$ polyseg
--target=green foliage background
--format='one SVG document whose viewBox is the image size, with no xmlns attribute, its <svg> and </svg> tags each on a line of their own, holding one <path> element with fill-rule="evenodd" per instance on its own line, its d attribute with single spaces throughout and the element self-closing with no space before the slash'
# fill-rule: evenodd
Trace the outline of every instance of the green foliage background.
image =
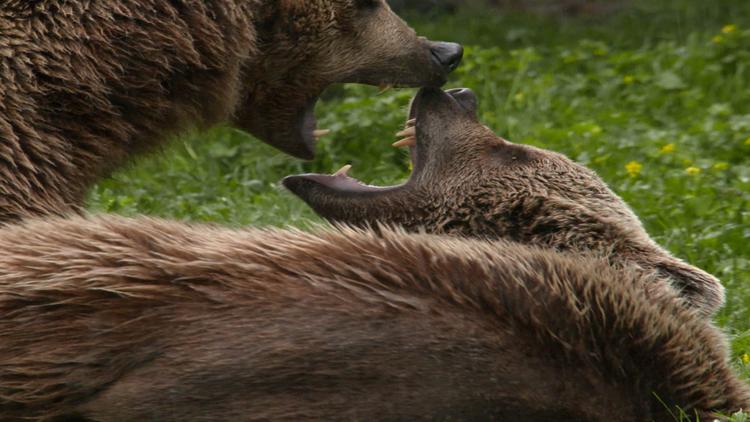
<svg viewBox="0 0 750 422">
<path fill-rule="evenodd" d="M 728 303 L 717 319 L 731 336 L 736 363 L 750 376 L 750 178 L 750 1 L 654 0 L 640 3 L 616 16 L 567 19 L 534 16 L 493 10 L 464 10 L 454 16 L 405 16 L 419 32 L 431 38 L 463 42 L 467 48 L 465 61 L 446 87 L 471 87 L 480 97 L 482 121 L 508 139 L 559 151 L 596 170 L 634 209 L 654 237 L 675 254 L 720 277 L 728 289 Z M 315 162 L 305 163 L 291 159 L 236 130 L 225 127 L 176 139 L 167 153 L 151 157 L 99 184 L 90 196 L 89 207 L 94 211 L 152 215 L 196 221 L 210 221 L 233 225 L 307 226 L 319 220 L 298 200 L 278 186 L 284 175 L 309 171 L 330 172 L 349 162 L 353 164 L 352 176 L 373 184 L 393 184 L 408 177 L 408 157 L 389 146 L 403 122 L 412 90 L 380 91 L 359 85 L 332 88 L 318 107 L 319 127 L 332 129 L 335 133 L 321 142 Z"/>
</svg>

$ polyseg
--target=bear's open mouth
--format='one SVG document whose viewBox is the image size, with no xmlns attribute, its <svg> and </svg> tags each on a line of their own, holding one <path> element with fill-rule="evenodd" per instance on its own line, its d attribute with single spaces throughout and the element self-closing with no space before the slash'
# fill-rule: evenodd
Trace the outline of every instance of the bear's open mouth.
<svg viewBox="0 0 750 422">
<path fill-rule="evenodd" d="M 318 122 L 315 113 L 315 108 L 319 100 L 324 95 L 325 89 L 321 94 L 312 98 L 301 112 L 298 118 L 298 130 L 304 142 L 310 149 L 310 154 L 314 154 L 313 152 L 318 142 L 324 137 L 332 133 L 331 129 L 321 129 L 317 127 Z M 403 147 L 408 146 L 412 147 L 416 140 L 416 136 L 412 129 L 411 137 L 405 134 L 416 125 L 413 118 L 414 112 L 410 109 L 409 116 L 409 120 L 405 126 L 404 131 L 397 133 L 397 136 L 403 136 L 405 138 L 393 144 L 394 147 Z M 412 86 L 392 83 L 382 83 L 378 85 L 382 92 L 395 88 L 409 88 Z M 334 174 L 344 171 L 344 175 L 351 167 L 345 167 Z"/>
<path fill-rule="evenodd" d="M 284 179 L 283 183 L 288 189 L 294 183 L 302 180 L 317 183 L 338 192 L 349 193 L 381 193 L 385 191 L 400 189 L 409 184 L 421 168 L 418 156 L 418 149 L 420 134 L 417 124 L 418 95 L 412 100 L 404 127 L 396 136 L 402 138 L 392 144 L 397 148 L 404 148 L 408 146 L 412 165 L 412 172 L 408 180 L 401 184 L 390 186 L 378 186 L 367 184 L 348 175 L 353 166 L 347 164 L 333 174 L 321 174 L 313 173 L 291 176 Z M 322 136 L 330 131 L 314 129 Z"/>
</svg>

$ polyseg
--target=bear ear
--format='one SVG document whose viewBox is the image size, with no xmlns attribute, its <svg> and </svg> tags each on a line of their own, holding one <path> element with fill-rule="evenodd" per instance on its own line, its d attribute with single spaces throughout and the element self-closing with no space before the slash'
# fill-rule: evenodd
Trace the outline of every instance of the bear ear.
<svg viewBox="0 0 750 422">
<path fill-rule="evenodd" d="M 706 316 L 713 316 L 725 302 L 725 295 L 724 288 L 719 280 L 710 274 L 698 268 L 688 264 L 676 258 L 670 257 L 669 258 L 655 265 L 656 270 L 663 276 L 668 277 L 672 282 L 672 286 L 693 306 L 697 308 L 700 313 Z"/>
</svg>

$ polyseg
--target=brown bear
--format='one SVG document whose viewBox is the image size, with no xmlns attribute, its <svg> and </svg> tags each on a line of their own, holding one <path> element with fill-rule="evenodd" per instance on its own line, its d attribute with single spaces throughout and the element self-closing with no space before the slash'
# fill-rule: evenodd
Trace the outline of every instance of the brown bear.
<svg viewBox="0 0 750 422">
<path fill-rule="evenodd" d="M 666 421 L 684 411 L 684 420 L 706 420 L 750 406 L 750 391 L 728 364 L 723 334 L 669 291 L 647 296 L 644 286 L 656 283 L 657 274 L 614 268 L 607 259 L 502 241 L 489 242 L 399 231 L 323 230 L 315 234 L 274 230 L 234 230 L 140 218 L 107 218 L 31 221 L 0 229 L 0 409 L 1 421 L 124 421 L 387 420 Z"/>
<path fill-rule="evenodd" d="M 509 142 L 497 136 L 476 119 L 477 99 L 469 89 L 458 89 L 447 92 L 430 88 L 420 91 L 413 102 L 405 130 L 401 134 L 406 138 L 393 145 L 409 147 L 414 169 L 410 179 L 402 185 L 390 187 L 368 186 L 350 177 L 343 171 L 330 175 L 312 174 L 288 177 L 283 183 L 323 217 L 339 223 L 370 224 L 381 221 L 400 225 L 411 231 L 417 230 L 491 239 L 501 238 L 527 244 L 552 248 L 556 250 L 592 253 L 608 257 L 615 265 L 636 267 L 657 273 L 704 315 L 713 315 L 724 302 L 724 288 L 715 277 L 674 257 L 650 238 L 633 212 L 594 172 L 555 152 Z"/>
<path fill-rule="evenodd" d="M 316 138 L 327 131 L 317 129 L 313 111 L 317 98 L 328 85 L 338 82 L 419 86 L 440 86 L 461 60 L 462 48 L 459 44 L 432 42 L 420 37 L 390 10 L 384 0 L 0 0 L 0 224 L 30 215 L 65 214 L 80 207 L 87 189 L 97 180 L 128 161 L 134 154 L 153 149 L 168 137 L 190 126 L 205 127 L 227 119 L 281 150 L 300 158 L 312 158 Z"/>
</svg>

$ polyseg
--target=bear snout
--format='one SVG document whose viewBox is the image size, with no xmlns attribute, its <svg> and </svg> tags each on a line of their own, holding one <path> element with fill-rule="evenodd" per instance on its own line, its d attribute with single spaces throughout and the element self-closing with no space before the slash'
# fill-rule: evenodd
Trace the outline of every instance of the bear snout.
<svg viewBox="0 0 750 422">
<path fill-rule="evenodd" d="M 461 44 L 445 42 L 431 42 L 430 50 L 433 58 L 445 71 L 446 73 L 450 73 L 458 67 L 462 60 L 463 56 L 463 48 Z"/>
</svg>

